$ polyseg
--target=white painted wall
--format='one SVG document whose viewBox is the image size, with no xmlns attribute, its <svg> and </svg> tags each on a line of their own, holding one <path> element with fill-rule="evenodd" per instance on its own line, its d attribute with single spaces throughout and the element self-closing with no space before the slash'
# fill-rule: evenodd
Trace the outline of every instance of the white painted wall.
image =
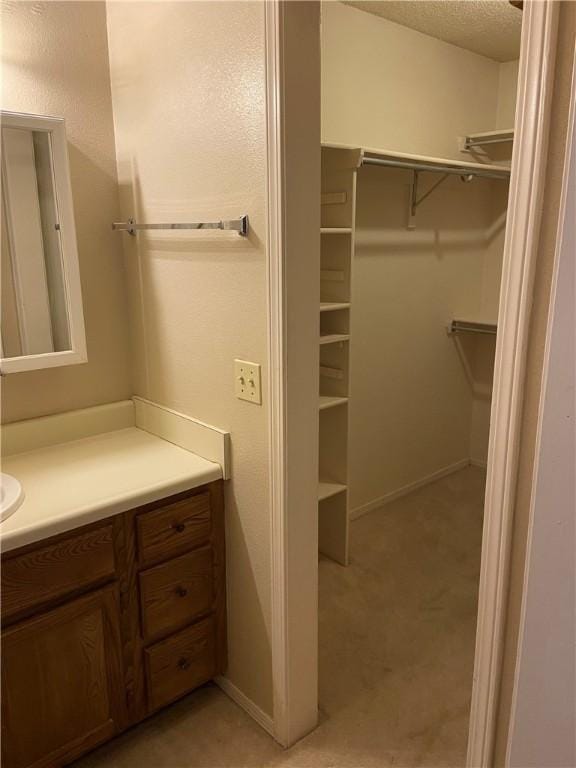
<svg viewBox="0 0 576 768">
<path fill-rule="evenodd" d="M 119 217 L 119 209 L 108 58 L 105 6 L 103 2 L 12 2 L 0 6 L 1 107 L 6 110 L 60 116 L 66 119 L 67 135 L 87 342 L 88 362 L 84 364 L 11 374 L 2 379 L 2 421 L 8 422 L 125 399 L 132 394 L 128 324 L 121 240 L 111 229 L 111 222 Z"/>
<path fill-rule="evenodd" d="M 316 727 L 318 716 L 318 421 L 318 299 L 320 287 L 320 57 L 319 39 L 320 11 L 319 0 L 267 4 L 268 64 L 275 53 L 278 69 L 270 65 L 268 77 L 278 83 L 276 98 L 269 101 L 271 173 L 270 227 L 271 371 L 274 367 L 273 387 L 282 389 L 286 407 L 273 413 L 275 434 L 282 433 L 281 446 L 273 445 L 275 510 L 273 527 L 274 553 L 273 635 L 274 713 L 275 737 L 287 747 Z M 274 327 L 285 336 L 283 351 L 275 346 Z M 278 34 L 278 50 L 271 44 Z M 285 493 L 284 504 L 278 497 Z M 285 552 L 278 548 L 282 540 Z"/>
<path fill-rule="evenodd" d="M 519 63 L 519 59 L 513 61 L 501 63 L 499 69 L 498 95 L 495 128 L 509 129 L 513 127 L 515 115 L 515 108 Z"/>
<path fill-rule="evenodd" d="M 576 763 L 576 492 L 574 473 L 576 462 L 576 310 L 576 273 L 574 255 L 576 251 L 576 123 L 575 68 L 572 83 L 572 101 L 566 173 L 563 196 L 564 209 L 560 217 L 563 236 L 559 238 L 547 335 L 543 387 L 540 405 L 537 447 L 520 633 L 507 761 L 510 768 L 572 768 Z"/>
<path fill-rule="evenodd" d="M 509 184 L 495 181 L 491 184 L 486 208 L 485 235 L 486 241 L 484 254 L 481 286 L 479 319 L 488 322 L 497 323 L 504 242 Z M 480 466 L 485 466 L 487 461 L 492 391 L 496 341 L 495 337 L 485 336 L 476 338 L 472 364 L 472 416 L 470 438 L 470 457 L 473 463 Z"/>
<path fill-rule="evenodd" d="M 452 318 L 495 319 L 486 315 L 483 288 L 493 209 L 494 182 L 480 180 L 464 185 L 457 177 L 448 179 L 418 209 L 416 231 L 406 230 L 409 173 L 364 166 L 358 173 L 356 245 L 353 274 L 350 425 L 350 504 L 352 511 L 376 505 L 397 491 L 473 457 L 479 463 L 486 462 L 494 340 L 467 335 L 447 336 L 446 328 Z M 424 177 L 423 190 L 431 182 Z"/>
<path fill-rule="evenodd" d="M 517 63 L 503 64 L 355 8 L 331 1 L 322 3 L 322 141 L 452 158 L 463 159 L 457 145 L 457 137 L 467 133 L 506 127 L 513 109 Z"/>
<path fill-rule="evenodd" d="M 233 362 L 236 357 L 263 364 L 263 392 L 267 393 L 266 150 L 264 6 L 259 2 L 112 2 L 107 5 L 111 77 L 122 216 L 134 215 L 142 222 L 208 220 L 250 215 L 251 234 L 247 240 L 228 232 L 158 232 L 133 239 L 123 234 L 132 320 L 136 394 L 232 432 L 232 478 L 226 494 L 229 665 L 228 676 L 232 683 L 269 715 L 272 711 L 270 628 L 270 520 L 268 478 L 268 403 L 261 407 L 235 399 Z"/>
</svg>

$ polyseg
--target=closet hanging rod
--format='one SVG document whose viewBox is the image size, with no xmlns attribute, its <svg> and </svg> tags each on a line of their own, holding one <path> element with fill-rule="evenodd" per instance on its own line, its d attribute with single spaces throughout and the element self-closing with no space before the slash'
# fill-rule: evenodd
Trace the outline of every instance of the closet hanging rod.
<svg viewBox="0 0 576 768">
<path fill-rule="evenodd" d="M 238 219 L 226 220 L 222 220 L 214 222 L 180 223 L 170 223 L 144 224 L 136 223 L 134 219 L 130 218 L 127 222 L 113 222 L 112 229 L 116 231 L 125 231 L 134 236 L 138 230 L 189 230 L 212 229 L 231 231 L 236 231 L 241 236 L 247 236 L 249 231 L 249 220 L 247 215 L 242 215 Z"/>
<path fill-rule="evenodd" d="M 475 147 L 480 147 L 486 145 L 509 143 L 513 143 L 514 139 L 514 129 L 504 129 L 498 130 L 471 134 L 466 135 L 463 140 L 463 150 L 469 150 Z"/>
<path fill-rule="evenodd" d="M 480 322 L 459 320 L 452 320 L 448 328 L 449 335 L 460 333 L 475 333 L 493 335 L 497 334 L 497 324 Z"/>
<path fill-rule="evenodd" d="M 361 165 L 374 165 L 416 171 L 420 171 L 437 172 L 447 174 L 452 174 L 464 177 L 469 176 L 496 179 L 508 179 L 510 175 L 510 170 L 503 168 L 502 171 L 492 169 L 488 170 L 482 169 L 475 166 L 457 166 L 449 163 L 443 164 L 436 164 L 421 162 L 400 160 L 396 159 L 364 156 L 361 160 Z"/>
</svg>

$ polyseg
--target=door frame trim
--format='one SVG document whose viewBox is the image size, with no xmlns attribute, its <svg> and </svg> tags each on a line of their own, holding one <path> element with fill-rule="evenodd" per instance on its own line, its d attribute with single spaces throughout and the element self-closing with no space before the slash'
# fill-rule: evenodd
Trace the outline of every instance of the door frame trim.
<svg viewBox="0 0 576 768">
<path fill-rule="evenodd" d="M 320 104 L 316 98 L 320 88 L 320 42 L 314 58 L 315 26 L 319 18 L 319 1 L 268 0 L 265 7 L 267 109 L 268 253 L 270 476 L 271 536 L 271 640 L 274 738 L 287 748 L 316 727 L 318 716 L 318 436 L 317 432 L 319 351 L 318 342 L 318 307 L 320 263 Z M 300 188 L 303 175 L 314 176 L 316 167 L 318 180 Z M 302 54 L 310 48 L 310 57 Z"/>
<path fill-rule="evenodd" d="M 273 693 L 273 735 L 280 744 L 288 747 L 287 736 L 289 728 L 289 699 L 288 667 L 290 663 L 287 633 L 288 610 L 287 603 L 286 546 L 286 482 L 285 459 L 286 357 L 285 353 L 286 339 L 284 300 L 283 204 L 281 187 L 282 181 L 282 120 L 280 104 L 281 97 L 280 22 L 280 10 L 277 0 L 265 3 L 267 109 L 268 257 L 269 354 L 270 464 L 271 542 L 271 618 L 272 673 Z"/>
<path fill-rule="evenodd" d="M 488 457 L 475 657 L 467 759 L 467 768 L 489 768 L 492 764 L 496 730 L 508 593 L 514 509 L 522 420 L 522 409 L 534 279 L 545 177 L 558 19 L 558 4 L 552 0 L 524 2 L 524 11 L 515 124 L 515 133 L 500 298 Z"/>
<path fill-rule="evenodd" d="M 516 663 L 510 713 L 510 724 L 506 749 L 505 766 L 510 765 L 513 752 L 514 731 L 519 708 L 522 667 L 522 658 L 529 636 L 526 623 L 529 609 L 529 591 L 532 566 L 537 567 L 533 546 L 538 535 L 535 525 L 537 516 L 542 514 L 541 507 L 549 501 L 553 505 L 555 500 L 539 498 L 542 473 L 550 469 L 550 456 L 542 454 L 543 447 L 543 435 L 553 418 L 550 412 L 551 406 L 547 389 L 548 380 L 554 371 L 553 349 L 557 332 L 564 327 L 562 311 L 558 306 L 562 299 L 558 299 L 559 277 L 563 266 L 573 254 L 574 243 L 567 239 L 569 231 L 568 219 L 572 211 L 568 206 L 570 190 L 576 183 L 575 161 L 576 157 L 576 50 L 572 61 L 571 94 L 566 143 L 566 149 L 562 173 L 563 177 L 557 229 L 550 302 L 548 313 L 543 361 L 542 382 L 538 407 L 538 421 L 535 439 L 535 456 L 530 499 L 530 507 L 527 536 L 526 558 L 524 568 L 524 583 L 516 655 Z M 524 714 L 524 726 L 527 719 Z M 555 515 L 555 525 L 558 519 Z"/>
<path fill-rule="evenodd" d="M 502 661 L 523 396 L 532 294 L 539 233 L 555 55 L 558 8 L 555 0 L 527 1 L 524 8 L 515 132 L 500 302 L 489 447 L 476 646 L 467 760 L 467 768 L 489 768 L 492 762 Z M 286 291 L 294 266 L 287 257 L 285 126 L 292 110 L 298 109 L 297 97 L 285 102 L 285 49 L 297 28 L 285 28 L 286 7 L 299 14 L 302 6 L 317 6 L 319 1 L 297 2 L 268 1 L 265 5 L 268 153 L 268 287 L 269 301 L 271 542 L 271 640 L 275 739 L 288 747 L 316 726 L 317 718 L 317 647 L 311 635 L 293 633 L 304 622 L 317 621 L 317 604 L 313 611 L 309 599 L 300 607 L 297 588 L 303 588 L 302 567 L 312 574 L 315 568 L 306 560 L 318 557 L 309 547 L 297 557 L 293 546 L 311 532 L 297 513 L 295 503 L 302 500 L 302 485 L 307 486 L 307 468 L 292 465 L 287 426 L 300 425 L 306 433 L 305 414 L 289 381 L 296 363 L 286 352 L 297 348 L 290 322 L 297 296 Z M 305 299 L 299 295 L 300 311 L 305 312 Z M 299 341 L 302 348 L 311 343 L 307 336 Z M 315 593 L 318 585 L 306 585 Z"/>
</svg>

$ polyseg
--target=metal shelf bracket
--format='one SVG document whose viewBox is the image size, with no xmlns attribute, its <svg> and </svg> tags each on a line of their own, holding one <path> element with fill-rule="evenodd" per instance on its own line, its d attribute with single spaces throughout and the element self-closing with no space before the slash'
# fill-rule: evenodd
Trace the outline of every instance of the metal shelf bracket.
<svg viewBox="0 0 576 768">
<path fill-rule="evenodd" d="M 424 194 L 418 197 L 419 171 L 413 170 L 412 182 L 410 188 L 410 200 L 409 205 L 407 230 L 413 230 L 417 227 L 415 220 L 417 207 L 425 200 L 449 177 L 450 173 L 444 173 L 439 180 L 434 183 Z M 473 174 L 467 173 L 464 171 L 460 177 L 462 181 L 468 183 L 474 178 Z"/>
</svg>

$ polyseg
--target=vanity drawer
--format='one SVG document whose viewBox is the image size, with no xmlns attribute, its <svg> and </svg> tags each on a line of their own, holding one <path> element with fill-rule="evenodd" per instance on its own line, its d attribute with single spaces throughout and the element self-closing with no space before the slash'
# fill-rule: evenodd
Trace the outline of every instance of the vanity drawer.
<svg viewBox="0 0 576 768">
<path fill-rule="evenodd" d="M 216 650 L 214 620 L 211 616 L 145 650 L 145 664 L 148 694 L 148 710 L 153 711 L 162 707 L 216 676 Z"/>
<path fill-rule="evenodd" d="M 143 632 L 146 640 L 157 639 L 190 623 L 197 617 L 210 612 L 213 608 L 214 592 L 213 555 L 211 546 L 206 546 L 139 573 L 140 593 Z"/>
<path fill-rule="evenodd" d="M 206 491 L 153 511 L 142 513 L 136 519 L 139 557 L 141 562 L 145 564 L 159 561 L 200 545 L 209 540 L 211 532 L 211 518 L 210 493 Z"/>
<path fill-rule="evenodd" d="M 25 612 L 32 608 L 73 593 L 78 593 L 94 585 L 101 584 L 115 576 L 116 568 L 113 539 L 113 525 L 111 523 L 80 534 L 61 537 L 47 546 L 39 547 L 15 556 L 6 556 L 2 559 L 1 572 L 2 604 L 2 620 Z"/>
</svg>

